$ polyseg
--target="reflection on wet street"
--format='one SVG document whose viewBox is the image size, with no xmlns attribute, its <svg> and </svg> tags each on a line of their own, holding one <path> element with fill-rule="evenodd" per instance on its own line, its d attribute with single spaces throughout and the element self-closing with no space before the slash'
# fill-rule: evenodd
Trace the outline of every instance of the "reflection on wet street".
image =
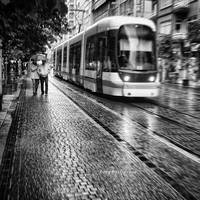
<svg viewBox="0 0 200 200">
<path fill-rule="evenodd" d="M 26 87 L 21 94 L 19 106 L 15 115 L 14 128 L 10 134 L 10 141 L 7 145 L 1 171 L 1 199 L 18 199 L 22 200 L 33 199 L 114 199 L 125 200 L 129 199 L 154 200 L 200 199 L 200 142 L 199 111 L 194 109 L 199 105 L 198 92 L 191 90 L 182 90 L 168 85 L 162 86 L 159 97 L 155 99 L 126 99 L 114 98 L 98 95 L 94 95 L 63 81 L 52 77 L 48 96 L 32 96 L 29 79 Z M 9 149 L 12 149 L 14 155 L 9 157 Z"/>
</svg>

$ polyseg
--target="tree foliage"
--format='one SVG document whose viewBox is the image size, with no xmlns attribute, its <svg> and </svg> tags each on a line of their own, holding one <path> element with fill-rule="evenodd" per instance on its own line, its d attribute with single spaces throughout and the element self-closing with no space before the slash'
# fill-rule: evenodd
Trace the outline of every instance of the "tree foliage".
<svg viewBox="0 0 200 200">
<path fill-rule="evenodd" d="M 45 46 L 50 44 L 56 40 L 56 36 L 60 36 L 62 33 L 67 31 L 67 20 L 66 18 L 67 8 L 63 0 L 4 0 L 0 0 L 0 36 L 3 42 L 3 51 L 6 56 L 11 57 L 28 59 L 31 55 L 36 53 L 45 51 Z"/>
</svg>

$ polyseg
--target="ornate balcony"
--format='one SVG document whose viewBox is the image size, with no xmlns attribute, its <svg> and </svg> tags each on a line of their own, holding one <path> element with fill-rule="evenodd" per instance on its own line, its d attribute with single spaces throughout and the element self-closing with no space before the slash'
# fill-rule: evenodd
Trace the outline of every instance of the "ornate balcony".
<svg viewBox="0 0 200 200">
<path fill-rule="evenodd" d="M 173 6 L 173 12 L 176 14 L 181 15 L 186 17 L 187 13 L 188 15 L 189 9 L 189 0 L 175 0 Z"/>
<path fill-rule="evenodd" d="M 178 33 L 173 33 L 172 35 L 172 39 L 175 40 L 182 40 L 187 38 L 187 34 L 185 33 L 180 33 L 182 32 Z"/>
</svg>

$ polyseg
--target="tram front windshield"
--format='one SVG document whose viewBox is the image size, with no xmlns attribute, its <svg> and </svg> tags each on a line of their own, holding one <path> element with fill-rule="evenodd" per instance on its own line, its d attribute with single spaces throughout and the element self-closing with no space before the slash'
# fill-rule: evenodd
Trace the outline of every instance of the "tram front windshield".
<svg viewBox="0 0 200 200">
<path fill-rule="evenodd" d="M 141 71 L 152 70 L 156 70 L 155 59 L 155 39 L 154 32 L 148 26 L 140 25 L 124 25 L 119 29 L 118 38 L 118 57 L 119 69 L 122 70 Z"/>
</svg>

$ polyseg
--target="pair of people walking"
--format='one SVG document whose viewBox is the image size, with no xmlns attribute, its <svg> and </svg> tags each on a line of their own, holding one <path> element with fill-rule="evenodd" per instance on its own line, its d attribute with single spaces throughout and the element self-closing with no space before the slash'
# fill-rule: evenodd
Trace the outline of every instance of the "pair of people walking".
<svg viewBox="0 0 200 200">
<path fill-rule="evenodd" d="M 41 86 L 41 93 L 43 96 L 44 92 L 47 96 L 48 92 L 48 74 L 50 73 L 50 69 L 49 65 L 46 61 L 46 58 L 45 60 L 39 57 L 38 57 L 36 62 L 33 60 L 32 59 L 30 67 L 31 71 L 31 76 L 33 87 L 33 95 L 37 95 L 37 93 L 39 82 L 40 80 Z"/>
</svg>

